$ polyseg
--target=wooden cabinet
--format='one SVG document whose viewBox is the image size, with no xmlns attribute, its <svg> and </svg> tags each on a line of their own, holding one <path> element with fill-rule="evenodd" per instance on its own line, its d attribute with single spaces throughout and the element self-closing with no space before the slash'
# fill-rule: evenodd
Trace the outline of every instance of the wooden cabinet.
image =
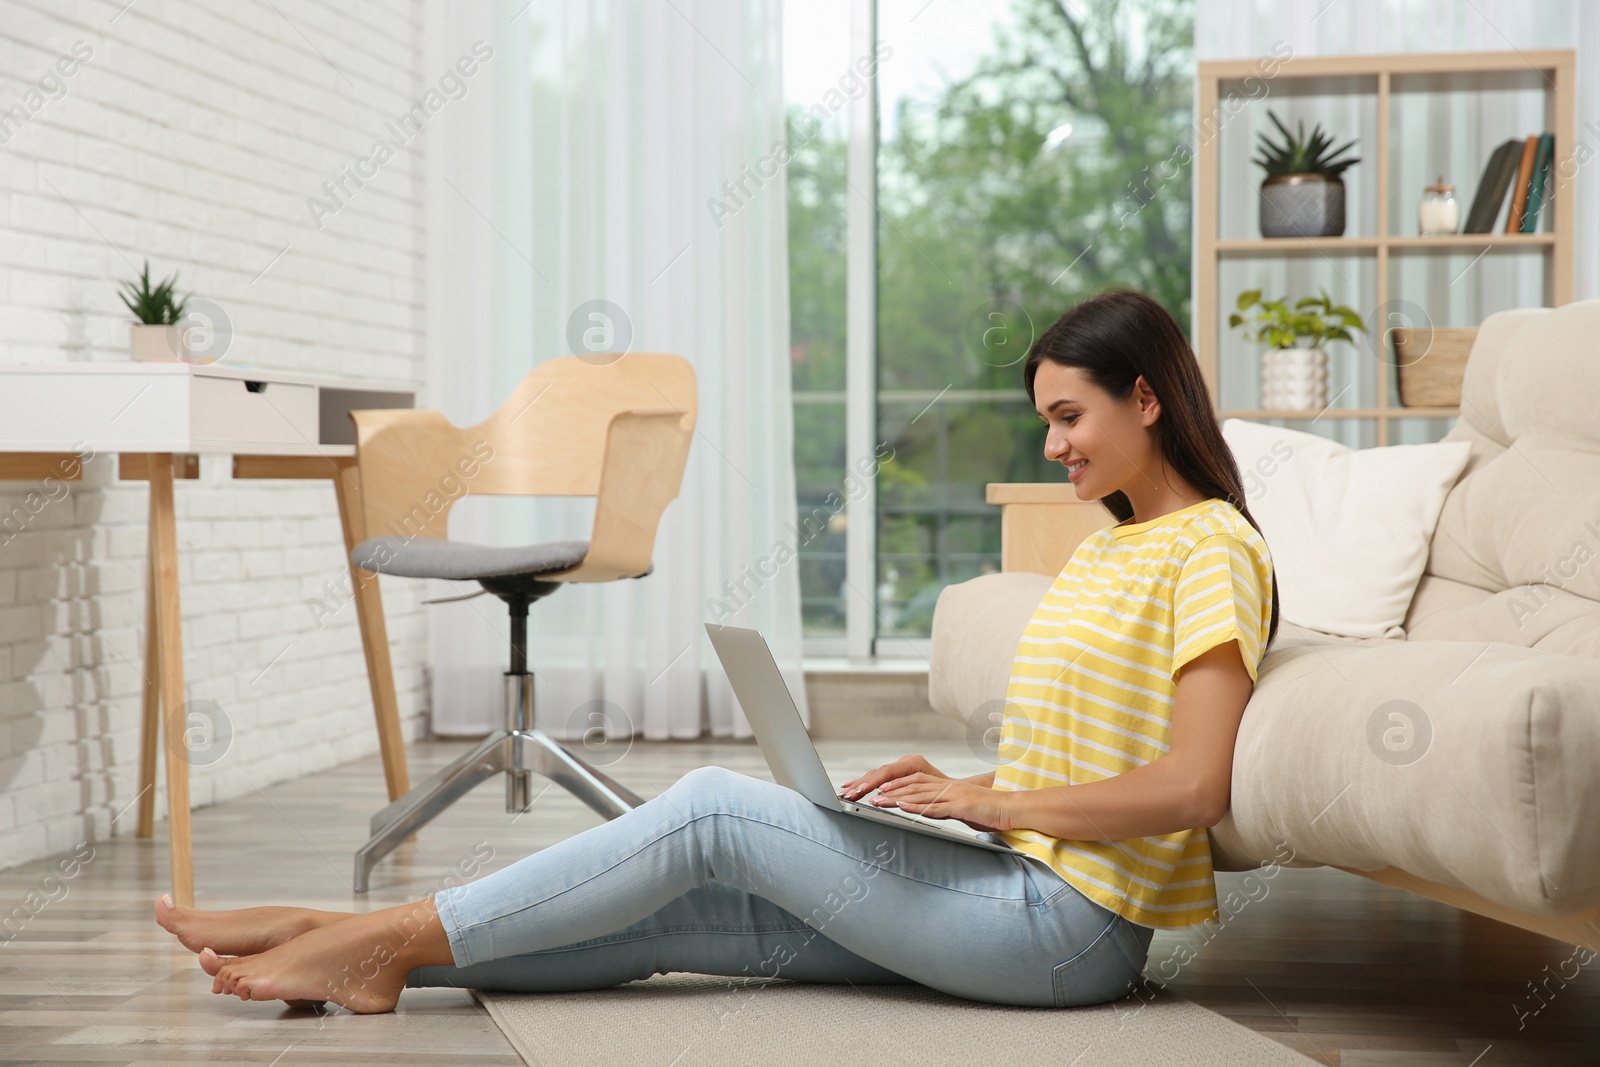
<svg viewBox="0 0 1600 1067">
<path fill-rule="evenodd" d="M 1098 529 L 1111 525 L 1117 520 L 1096 500 L 1082 500 L 1077 497 L 1075 487 L 1070 483 L 991 483 L 986 486 L 986 502 L 1001 505 L 1002 543 L 1002 571 L 1030 571 L 1054 576 L 1061 571 L 1083 539 Z"/>
</svg>

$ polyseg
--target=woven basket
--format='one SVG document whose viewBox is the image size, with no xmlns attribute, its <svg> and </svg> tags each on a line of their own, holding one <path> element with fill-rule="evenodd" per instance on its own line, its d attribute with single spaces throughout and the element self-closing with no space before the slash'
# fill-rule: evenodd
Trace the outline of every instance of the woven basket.
<svg viewBox="0 0 1600 1067">
<path fill-rule="evenodd" d="M 1399 327 L 1392 329 L 1400 404 L 1405 407 L 1460 407 L 1462 382 L 1468 358 L 1477 334 L 1477 328 L 1444 328 L 1418 329 Z"/>
</svg>

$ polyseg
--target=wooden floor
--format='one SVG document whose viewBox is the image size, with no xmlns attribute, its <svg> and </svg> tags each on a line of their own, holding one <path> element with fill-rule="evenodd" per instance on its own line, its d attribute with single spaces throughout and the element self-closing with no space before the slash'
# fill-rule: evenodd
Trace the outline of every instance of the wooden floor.
<svg viewBox="0 0 1600 1067">
<path fill-rule="evenodd" d="M 1164 978 L 1174 990 L 1319 1060 L 1351 1067 L 1383 1064 L 1480 1065 L 1600 1063 L 1600 965 L 1573 956 L 1572 949 L 1336 871 L 1284 871 L 1269 882 L 1256 875 L 1220 875 L 1219 888 L 1249 902 L 1209 937 L 1159 934 L 1146 976 Z M 20 905 L 31 918 L 7 941 L 0 930 L 0 1063 L 340 1065 L 521 1063 L 482 1010 L 457 990 L 407 990 L 393 1016 L 361 1017 L 339 1012 L 321 1018 L 215 996 L 191 956 L 152 923 L 150 902 L 166 888 L 164 843 L 122 837 L 93 845 L 93 856 L 71 879 L 61 879 L 55 859 L 0 872 L 0 917 Z M 568 795 L 552 787 L 521 817 L 506 816 L 498 782 L 481 787 L 378 869 L 368 898 L 357 901 L 350 891 L 351 856 L 371 812 L 382 805 L 382 772 L 376 757 L 198 811 L 194 820 L 198 897 L 203 906 L 223 908 L 275 901 L 363 911 L 434 892 L 451 869 L 492 847 L 495 868 L 600 821 Z M 764 764 L 752 744 L 640 743 L 603 758 L 617 777 L 648 798 L 694 767 L 710 762 L 766 777 Z M 818 743 L 837 782 L 903 753 L 904 743 L 836 739 Z M 952 775 L 985 769 L 963 742 L 924 740 L 914 746 Z M 413 780 L 419 780 L 466 745 L 431 741 L 412 748 Z M 889 1049 L 874 1058 L 895 1063 Z"/>
</svg>

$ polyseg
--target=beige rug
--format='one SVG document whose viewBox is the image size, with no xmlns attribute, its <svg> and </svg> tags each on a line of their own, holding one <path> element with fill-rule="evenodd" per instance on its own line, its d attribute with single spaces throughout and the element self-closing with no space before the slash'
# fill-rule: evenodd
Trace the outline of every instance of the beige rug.
<svg viewBox="0 0 1600 1067">
<path fill-rule="evenodd" d="M 1053 1010 L 978 1004 L 915 985 L 834 986 L 775 979 L 744 980 L 674 972 L 604 990 L 554 994 L 476 994 L 528 1065 L 658 1065 L 664 1067 L 758 1064 L 763 1067 L 844 1063 L 929 1064 L 1004 1062 L 1100 1067 L 1182 1063 L 1196 1065 L 1303 1065 L 1314 1061 L 1226 1018 L 1168 992 L 1090 1008 Z"/>
</svg>

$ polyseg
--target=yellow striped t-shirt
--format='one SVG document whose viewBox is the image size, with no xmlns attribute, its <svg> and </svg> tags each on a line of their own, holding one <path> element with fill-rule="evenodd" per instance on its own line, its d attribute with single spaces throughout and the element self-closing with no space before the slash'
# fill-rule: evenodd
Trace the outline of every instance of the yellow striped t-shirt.
<svg viewBox="0 0 1600 1067">
<path fill-rule="evenodd" d="M 1086 538 L 1054 581 L 1023 633 L 1008 686 L 994 788 L 1031 789 L 1088 783 L 1117 775 L 1167 754 L 1177 675 L 1182 665 L 1227 640 L 1238 640 L 1242 658 L 1254 682 L 1270 628 L 1272 563 L 1265 541 L 1232 504 L 1214 497 L 1151 520 L 1107 526 Z M 1033 830 L 1009 830 L 999 835 L 1012 845 L 1042 859 L 1085 895 L 1130 920 L 1150 927 L 1183 927 L 1214 919 L 1218 913 L 1207 830 L 1200 828 L 1120 841 L 1058 839 Z"/>
</svg>

